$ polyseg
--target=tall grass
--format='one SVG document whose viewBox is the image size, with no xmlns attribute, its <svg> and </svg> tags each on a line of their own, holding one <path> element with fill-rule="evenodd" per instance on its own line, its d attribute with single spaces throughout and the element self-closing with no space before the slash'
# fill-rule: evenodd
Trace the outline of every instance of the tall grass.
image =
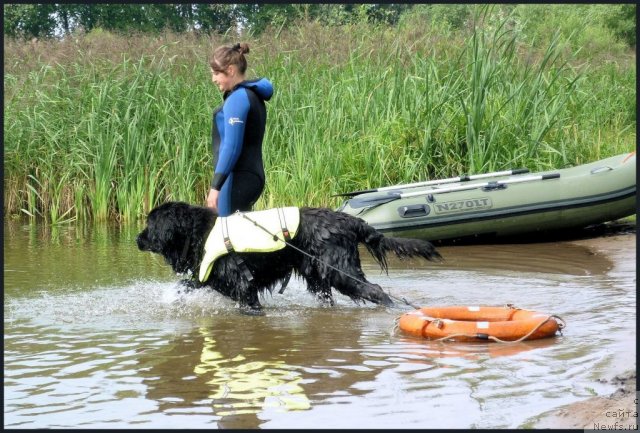
<svg viewBox="0 0 640 433">
<path fill-rule="evenodd" d="M 268 121 L 263 152 L 268 184 L 256 208 L 286 205 L 338 205 L 329 195 L 335 192 L 523 166 L 534 170 L 575 165 L 634 149 L 635 143 L 635 67 L 632 61 L 586 63 L 566 36 L 556 33 L 543 48 L 533 48 L 507 19 L 491 19 L 490 11 L 475 15 L 467 28 L 454 32 L 410 23 L 393 29 L 358 23 L 329 29 L 312 22 L 250 40 L 250 76 L 267 76 L 275 85 L 275 95 L 268 105 Z M 142 35 L 133 40 L 104 33 L 56 43 L 43 41 L 35 46 L 5 40 L 5 214 L 21 213 L 55 223 L 77 219 L 132 221 L 145 215 L 155 204 L 172 198 L 203 204 L 212 172 L 210 149 L 212 109 L 223 101 L 211 82 L 206 59 L 212 48 L 226 39 L 168 35 L 160 39 Z"/>
</svg>

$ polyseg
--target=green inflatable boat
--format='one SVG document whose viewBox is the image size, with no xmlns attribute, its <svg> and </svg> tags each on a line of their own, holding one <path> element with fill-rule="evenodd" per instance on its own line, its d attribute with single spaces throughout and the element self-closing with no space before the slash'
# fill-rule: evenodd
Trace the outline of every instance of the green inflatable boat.
<svg viewBox="0 0 640 433">
<path fill-rule="evenodd" d="M 520 169 L 365 190 L 339 195 L 349 197 L 338 210 L 361 218 L 382 232 L 393 236 L 419 238 L 433 241 L 462 240 L 479 241 L 512 236 L 533 235 L 581 228 L 636 214 L 636 155 L 632 152 L 575 167 L 531 174 L 527 169 Z"/>
</svg>

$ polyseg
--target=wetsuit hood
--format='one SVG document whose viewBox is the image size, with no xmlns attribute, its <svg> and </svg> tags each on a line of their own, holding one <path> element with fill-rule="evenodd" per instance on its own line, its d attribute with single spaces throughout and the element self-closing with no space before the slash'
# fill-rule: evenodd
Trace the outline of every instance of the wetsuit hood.
<svg viewBox="0 0 640 433">
<path fill-rule="evenodd" d="M 273 85 L 268 79 L 264 78 L 259 78 L 259 79 L 244 81 L 238 84 L 238 87 L 243 87 L 248 88 L 252 90 L 263 100 L 268 101 L 272 97 L 273 93 Z"/>
</svg>

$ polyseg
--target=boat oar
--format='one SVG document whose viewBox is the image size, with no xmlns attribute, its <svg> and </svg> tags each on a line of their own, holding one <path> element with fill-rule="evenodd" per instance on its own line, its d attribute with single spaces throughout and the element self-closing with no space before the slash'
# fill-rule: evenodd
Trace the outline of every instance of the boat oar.
<svg viewBox="0 0 640 433">
<path fill-rule="evenodd" d="M 353 198 L 347 203 L 353 208 L 358 208 L 376 206 L 400 199 L 424 195 L 435 194 L 439 194 L 472 189 L 481 188 L 488 190 L 501 189 L 506 188 L 506 185 L 518 183 L 528 182 L 541 180 L 556 179 L 560 177 L 560 173 L 547 174 L 497 181 L 493 181 L 482 183 L 443 187 L 441 188 L 435 187 L 419 191 L 406 193 L 390 192 L 386 195 L 369 197 Z"/>
<path fill-rule="evenodd" d="M 456 177 L 406 184 L 383 187 L 372 189 L 356 191 L 331 195 L 331 197 L 338 197 L 342 196 L 351 197 L 365 193 L 378 192 L 393 190 L 436 185 L 461 182 L 464 182 L 486 178 L 513 175 L 528 173 L 529 169 L 525 168 L 516 169 L 503 171 L 473 175 L 465 175 Z"/>
</svg>

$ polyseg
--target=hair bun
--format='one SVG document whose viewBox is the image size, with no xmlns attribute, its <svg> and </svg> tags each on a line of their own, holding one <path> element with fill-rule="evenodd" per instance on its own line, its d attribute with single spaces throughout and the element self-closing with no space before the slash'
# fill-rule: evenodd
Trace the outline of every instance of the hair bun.
<svg viewBox="0 0 640 433">
<path fill-rule="evenodd" d="M 250 52 L 249 45 L 246 43 L 237 43 L 231 48 L 236 51 L 237 51 L 241 54 L 246 54 Z"/>
</svg>

